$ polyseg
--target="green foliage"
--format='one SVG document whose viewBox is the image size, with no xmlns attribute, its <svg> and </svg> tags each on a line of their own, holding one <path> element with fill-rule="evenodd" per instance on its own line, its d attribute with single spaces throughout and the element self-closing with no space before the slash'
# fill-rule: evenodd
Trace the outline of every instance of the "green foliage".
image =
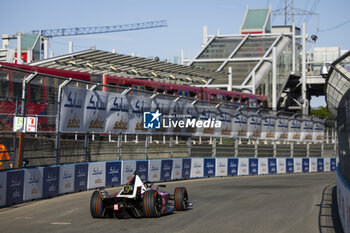
<svg viewBox="0 0 350 233">
<path fill-rule="evenodd" d="M 310 111 L 310 115 L 319 116 L 326 117 L 330 117 L 332 116 L 328 109 L 326 108 L 328 107 L 321 106 L 316 109 L 311 109 Z"/>
</svg>

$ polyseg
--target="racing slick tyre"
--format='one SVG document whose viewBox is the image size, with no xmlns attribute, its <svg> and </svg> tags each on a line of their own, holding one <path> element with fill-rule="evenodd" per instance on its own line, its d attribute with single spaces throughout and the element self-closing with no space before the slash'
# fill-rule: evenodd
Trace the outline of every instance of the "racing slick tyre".
<svg viewBox="0 0 350 233">
<path fill-rule="evenodd" d="M 151 218 L 155 218 L 160 217 L 161 213 L 162 205 L 162 201 L 161 197 L 156 190 L 149 190 L 145 192 L 143 198 L 143 208 L 145 216 L 146 217 Z"/>
<path fill-rule="evenodd" d="M 175 209 L 178 211 L 185 210 L 189 207 L 187 206 L 188 196 L 187 191 L 185 187 L 177 187 L 178 188 L 175 188 L 174 195 Z"/>
<path fill-rule="evenodd" d="M 100 191 L 94 191 L 91 197 L 90 205 L 90 209 L 92 217 L 95 218 L 103 218 L 105 214 L 105 207 L 100 193 L 98 192 Z"/>
</svg>

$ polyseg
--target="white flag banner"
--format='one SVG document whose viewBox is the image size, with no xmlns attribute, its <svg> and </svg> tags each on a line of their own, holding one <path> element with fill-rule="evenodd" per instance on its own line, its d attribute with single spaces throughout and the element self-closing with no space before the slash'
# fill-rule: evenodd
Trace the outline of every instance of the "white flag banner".
<svg viewBox="0 0 350 233">
<path fill-rule="evenodd" d="M 188 118 L 192 123 L 193 119 L 195 121 L 197 120 L 199 116 L 199 111 L 198 113 L 197 109 L 194 104 L 188 103 L 186 103 L 184 107 L 184 111 L 183 112 L 184 116 L 187 116 L 183 119 Z M 182 132 L 182 134 L 187 136 L 191 136 L 196 134 L 196 126 L 191 124 L 184 128 L 184 129 Z"/>
<path fill-rule="evenodd" d="M 198 112 L 198 116 L 196 124 L 196 129 L 197 127 L 196 134 L 198 136 L 215 136 L 215 124 L 217 117 L 217 110 L 213 105 L 201 103 L 200 104 L 196 104 L 196 107 Z"/>
<path fill-rule="evenodd" d="M 184 113 L 186 104 L 189 104 L 189 101 L 185 99 L 180 99 L 177 101 L 172 101 L 170 105 L 169 114 L 169 115 L 173 121 L 177 122 L 181 121 L 185 122 L 186 120 L 191 118 L 191 115 L 187 114 Z M 171 126 L 171 130 L 172 134 L 177 135 L 182 135 L 186 134 L 186 127 L 181 127 L 179 123 L 178 122 L 175 126 L 173 125 Z M 165 119 L 163 118 L 163 120 L 167 120 Z"/>
<path fill-rule="evenodd" d="M 130 109 L 129 102 L 125 95 L 120 94 L 116 93 L 108 93 L 107 111 L 106 128 L 106 132 L 117 132 L 115 133 L 123 132 L 127 132 L 128 128 L 129 110 Z"/>
<path fill-rule="evenodd" d="M 308 119 L 309 120 L 302 120 L 301 127 L 301 141 L 312 141 L 313 137 L 313 121 Z"/>
<path fill-rule="evenodd" d="M 88 132 L 105 132 L 105 128 L 107 115 L 107 103 L 108 95 L 106 92 L 98 91 L 88 91 L 86 95 L 84 110 L 84 122 L 85 130 Z"/>
<path fill-rule="evenodd" d="M 288 140 L 289 135 L 289 119 L 285 117 L 277 117 L 276 122 L 276 140 Z"/>
<path fill-rule="evenodd" d="M 221 121 L 221 127 L 218 136 L 223 137 L 232 137 L 232 128 L 234 119 L 236 114 L 237 114 L 237 111 L 238 110 L 227 107 L 222 107 L 218 110 L 220 110 L 218 117 L 218 120 Z"/>
<path fill-rule="evenodd" d="M 153 133 L 151 134 L 171 134 L 172 132 L 172 121 L 173 123 L 175 119 L 172 119 L 172 117 L 170 117 L 170 106 L 173 101 L 162 98 L 154 98 L 151 103 L 151 107 L 150 111 L 153 112 L 159 111 L 162 115 L 162 120 L 161 125 L 162 125 L 159 129 L 155 129 L 149 130 Z"/>
<path fill-rule="evenodd" d="M 272 116 L 265 116 L 262 118 L 261 131 L 261 139 L 266 140 L 275 140 L 276 138 L 276 117 Z"/>
<path fill-rule="evenodd" d="M 234 138 L 247 138 L 248 134 L 247 133 L 248 128 L 247 127 L 247 121 L 248 117 L 242 112 L 241 112 L 237 114 L 233 120 L 232 127 L 232 134 Z"/>
<path fill-rule="evenodd" d="M 289 133 L 289 138 L 288 136 L 289 141 L 301 141 L 301 121 L 297 119 L 290 119 L 289 122 L 289 127 L 288 125 Z"/>
<path fill-rule="evenodd" d="M 248 134 L 248 138 L 260 138 L 261 136 L 261 129 L 262 117 L 258 115 L 254 114 L 252 114 L 248 116 L 247 126 L 248 128 L 247 132 Z"/>
<path fill-rule="evenodd" d="M 128 98 L 130 105 L 129 120 L 129 124 L 128 133 L 135 134 L 142 134 L 149 133 L 143 126 L 143 116 L 144 112 L 150 112 L 151 100 L 152 99 L 141 96 L 129 96 L 126 98 Z"/>
<path fill-rule="evenodd" d="M 323 122 L 319 121 L 314 121 L 313 128 L 313 141 L 316 142 L 320 142 L 322 143 L 324 139 L 324 131 L 325 127 Z"/>
</svg>

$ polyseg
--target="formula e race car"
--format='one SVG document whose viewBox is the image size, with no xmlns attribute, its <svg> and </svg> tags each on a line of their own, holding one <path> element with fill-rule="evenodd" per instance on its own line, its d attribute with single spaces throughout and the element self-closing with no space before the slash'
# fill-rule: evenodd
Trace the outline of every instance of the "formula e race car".
<svg viewBox="0 0 350 233">
<path fill-rule="evenodd" d="M 104 188 L 94 191 L 91 197 L 90 205 L 90 209 L 92 217 L 97 218 L 112 217 L 125 218 L 134 217 L 138 218 L 143 217 L 152 218 L 156 218 L 162 215 L 172 213 L 174 210 L 179 211 L 186 210 L 192 207 L 192 203 L 188 199 L 188 194 L 186 188 L 180 187 L 175 188 L 174 195 L 170 195 L 169 193 L 158 190 L 158 188 L 167 187 L 164 185 L 159 185 L 156 189 L 152 188 L 153 183 L 147 182 L 143 183 L 139 176 L 135 172 L 133 178 L 124 186 L 120 192 L 109 195 Z"/>
</svg>

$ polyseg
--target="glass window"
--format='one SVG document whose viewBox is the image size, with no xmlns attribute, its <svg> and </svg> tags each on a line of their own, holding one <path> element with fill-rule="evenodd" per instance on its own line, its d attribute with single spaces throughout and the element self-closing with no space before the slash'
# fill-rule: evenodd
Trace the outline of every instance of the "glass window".
<svg viewBox="0 0 350 233">
<path fill-rule="evenodd" d="M 13 98 L 16 99 L 20 100 L 22 97 L 22 86 L 23 80 L 26 74 L 17 72 L 12 72 L 12 76 L 13 94 Z"/>
<path fill-rule="evenodd" d="M 9 74 L 8 72 L 4 70 L 0 70 L 0 98 L 8 98 L 10 95 L 9 78 Z"/>
</svg>

